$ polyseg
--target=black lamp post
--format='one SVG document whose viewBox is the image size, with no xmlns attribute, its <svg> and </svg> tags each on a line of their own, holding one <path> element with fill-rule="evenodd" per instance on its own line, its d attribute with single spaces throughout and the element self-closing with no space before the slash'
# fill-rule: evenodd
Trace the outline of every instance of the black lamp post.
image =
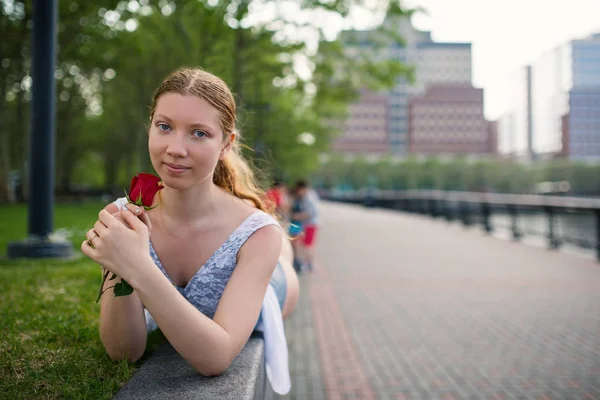
<svg viewBox="0 0 600 400">
<path fill-rule="evenodd" d="M 49 237 L 53 230 L 55 115 L 55 84 L 54 75 L 56 59 L 57 24 L 57 0 L 33 0 L 32 66 L 32 76 L 33 82 L 30 121 L 29 186 L 28 237 L 21 241 L 8 243 L 7 258 L 68 258 L 74 256 L 71 242 L 64 240 L 54 240 Z"/>
</svg>

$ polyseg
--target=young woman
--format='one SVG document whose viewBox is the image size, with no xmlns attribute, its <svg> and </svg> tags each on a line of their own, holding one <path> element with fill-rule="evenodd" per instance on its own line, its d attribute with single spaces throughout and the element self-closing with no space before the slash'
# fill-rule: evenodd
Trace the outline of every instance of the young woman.
<svg viewBox="0 0 600 400">
<path fill-rule="evenodd" d="M 290 245 L 276 220 L 266 212 L 261 200 L 263 193 L 255 186 L 253 174 L 238 150 L 239 137 L 235 129 L 236 107 L 233 95 L 221 79 L 200 69 L 180 69 L 168 76 L 155 93 L 151 107 L 148 145 L 151 162 L 162 183 L 162 188 L 154 198 L 153 208 L 147 211 L 120 198 L 99 213 L 99 218 L 82 244 L 83 253 L 120 278 L 104 283 L 107 288 L 124 279 L 134 288 L 134 294 L 117 298 L 109 290 L 101 299 L 100 338 L 111 359 L 138 360 L 145 352 L 148 327 L 157 325 L 175 349 L 204 376 L 218 375 L 225 371 L 244 346 L 257 324 L 269 286 L 273 288 L 284 318 L 292 311 L 298 298 L 298 281 L 291 264 Z"/>
</svg>

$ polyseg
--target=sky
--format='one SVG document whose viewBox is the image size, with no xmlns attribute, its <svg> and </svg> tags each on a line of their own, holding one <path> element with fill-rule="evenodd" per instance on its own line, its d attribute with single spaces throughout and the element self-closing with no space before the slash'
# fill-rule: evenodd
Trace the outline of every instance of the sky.
<svg viewBox="0 0 600 400">
<path fill-rule="evenodd" d="M 441 42 L 472 42 L 472 83 L 476 87 L 485 89 L 485 114 L 488 119 L 496 119 L 505 111 L 509 100 L 507 90 L 518 69 L 534 62 L 544 53 L 573 39 L 583 38 L 593 33 L 600 33 L 600 0 L 402 0 L 402 4 L 408 7 L 423 7 L 428 13 L 417 13 L 413 18 L 413 24 L 417 29 L 431 31 L 433 41 Z M 381 14 L 367 12 L 363 9 L 355 9 L 345 21 L 325 12 L 302 12 L 296 0 L 273 2 L 259 0 L 260 7 L 254 15 L 257 21 L 271 21 L 275 13 L 297 23 L 309 23 L 323 28 L 327 37 L 332 41 L 343 28 L 366 29 L 381 20 Z M 307 44 L 315 46 L 317 37 L 309 29 L 304 34 L 292 29 L 281 34 L 292 37 L 303 37 Z M 300 61 L 294 67 L 301 74 L 307 75 L 306 66 Z M 382 0 L 364 0 L 365 4 L 375 7 Z"/>
<path fill-rule="evenodd" d="M 410 7 L 419 6 L 427 9 L 429 15 L 420 14 L 413 17 L 413 23 L 416 28 L 431 31 L 433 40 L 444 42 L 472 42 L 473 83 L 475 87 L 483 88 L 485 92 L 485 109 L 487 118 L 496 119 L 506 108 L 506 104 L 511 100 L 507 97 L 505 88 L 518 68 L 531 63 L 544 53 L 573 39 L 582 38 L 592 33 L 600 33 L 600 0 L 410 0 L 404 3 Z"/>
</svg>

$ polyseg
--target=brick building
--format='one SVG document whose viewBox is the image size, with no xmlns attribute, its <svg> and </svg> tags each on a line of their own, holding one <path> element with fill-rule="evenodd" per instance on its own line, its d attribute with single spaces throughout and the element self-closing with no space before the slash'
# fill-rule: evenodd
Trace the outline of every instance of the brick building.
<svg viewBox="0 0 600 400">
<path fill-rule="evenodd" d="M 480 155 L 496 153 L 496 124 L 486 120 L 484 116 L 483 101 L 483 90 L 474 88 L 469 84 L 439 84 L 429 86 L 423 95 L 411 99 L 409 103 L 409 154 L 476 154 Z"/>
<path fill-rule="evenodd" d="M 361 93 L 359 101 L 349 106 L 348 117 L 343 123 L 343 133 L 332 142 L 332 149 L 337 152 L 348 153 L 359 153 L 382 154 L 387 153 L 388 149 L 388 132 L 387 125 L 388 103 L 389 96 L 386 94 L 379 94 L 364 89 Z"/>
</svg>

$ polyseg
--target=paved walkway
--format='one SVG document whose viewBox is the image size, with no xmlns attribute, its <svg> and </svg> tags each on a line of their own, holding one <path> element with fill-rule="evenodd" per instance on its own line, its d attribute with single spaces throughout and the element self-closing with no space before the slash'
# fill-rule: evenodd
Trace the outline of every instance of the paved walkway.
<svg viewBox="0 0 600 400">
<path fill-rule="evenodd" d="M 315 400 L 324 399 L 600 399 L 600 264 L 592 260 L 488 237 L 476 230 L 425 217 L 346 205 L 324 203 L 318 251 L 320 262 L 318 271 L 301 277 L 302 293 L 298 309 L 286 323 L 293 383 L 292 393 L 285 398 Z"/>
</svg>

